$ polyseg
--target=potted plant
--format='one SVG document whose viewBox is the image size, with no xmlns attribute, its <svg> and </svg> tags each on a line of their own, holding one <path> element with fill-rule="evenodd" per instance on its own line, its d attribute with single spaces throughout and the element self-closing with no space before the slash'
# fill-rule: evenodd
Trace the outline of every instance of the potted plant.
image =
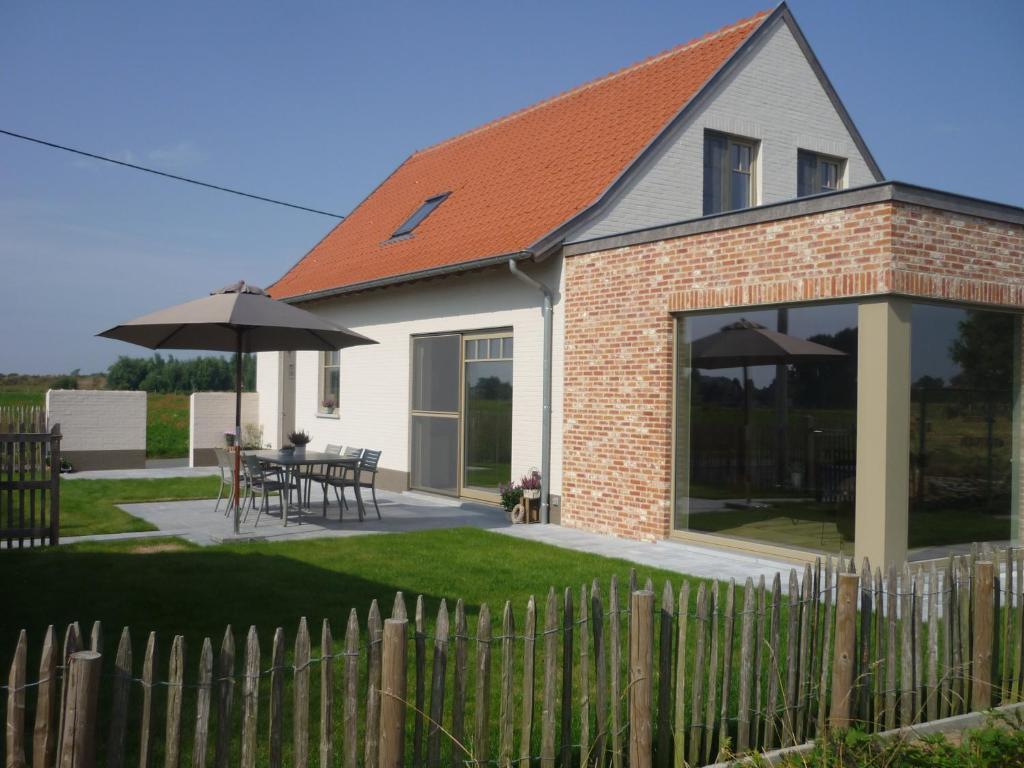
<svg viewBox="0 0 1024 768">
<path fill-rule="evenodd" d="M 224 431 L 224 438 L 225 444 L 228 448 L 234 446 L 235 442 L 235 435 L 234 431 Z"/>
<path fill-rule="evenodd" d="M 294 454 L 299 455 L 304 454 L 306 446 L 311 441 L 311 437 L 303 430 L 291 432 L 288 436 L 288 440 L 294 447 Z"/>
<path fill-rule="evenodd" d="M 533 470 L 521 478 L 519 486 L 522 490 L 523 498 L 530 499 L 539 499 L 541 494 L 541 475 L 537 470 Z"/>
<path fill-rule="evenodd" d="M 498 489 L 503 507 L 511 519 L 513 511 L 522 499 L 523 493 L 522 489 L 515 482 L 510 482 L 506 484 L 499 484 Z"/>
<path fill-rule="evenodd" d="M 332 414 L 336 411 L 337 404 L 336 400 L 332 397 L 329 396 L 324 398 L 321 403 L 322 412 L 326 414 Z"/>
</svg>

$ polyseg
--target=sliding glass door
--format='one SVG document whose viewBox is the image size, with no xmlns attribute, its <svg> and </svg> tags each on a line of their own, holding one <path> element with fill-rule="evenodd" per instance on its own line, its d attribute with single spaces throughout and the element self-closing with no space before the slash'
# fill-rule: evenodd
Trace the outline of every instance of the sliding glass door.
<svg viewBox="0 0 1024 768">
<path fill-rule="evenodd" d="M 508 332 L 452 334 L 414 338 L 412 342 L 412 369 L 410 486 L 417 489 L 490 501 L 498 501 L 498 484 L 509 482 L 511 470 L 512 396 L 512 335 Z"/>
<path fill-rule="evenodd" d="M 461 334 L 413 338 L 412 347 L 412 386 L 410 434 L 411 444 L 410 487 L 457 496 L 459 490 L 460 398 Z"/>
<path fill-rule="evenodd" d="M 465 336 L 464 345 L 464 394 L 462 495 L 491 501 L 496 498 L 498 484 L 509 482 L 511 469 L 512 395 L 512 337 L 507 334 Z"/>
</svg>

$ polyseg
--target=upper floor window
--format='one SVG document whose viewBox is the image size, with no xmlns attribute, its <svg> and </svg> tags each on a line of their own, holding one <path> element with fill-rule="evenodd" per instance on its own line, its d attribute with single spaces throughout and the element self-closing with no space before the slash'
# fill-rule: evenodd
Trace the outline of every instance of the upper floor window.
<svg viewBox="0 0 1024 768">
<path fill-rule="evenodd" d="M 798 197 L 837 191 L 842 187 L 842 169 L 843 163 L 842 159 L 817 154 L 799 149 L 798 154 Z"/>
<path fill-rule="evenodd" d="M 319 391 L 319 401 L 318 412 L 324 414 L 334 414 L 340 403 L 340 350 L 320 352 Z"/>
<path fill-rule="evenodd" d="M 704 143 L 704 170 L 703 211 L 705 215 L 747 208 L 756 204 L 755 174 L 757 142 L 713 132 L 706 132 Z"/>
</svg>

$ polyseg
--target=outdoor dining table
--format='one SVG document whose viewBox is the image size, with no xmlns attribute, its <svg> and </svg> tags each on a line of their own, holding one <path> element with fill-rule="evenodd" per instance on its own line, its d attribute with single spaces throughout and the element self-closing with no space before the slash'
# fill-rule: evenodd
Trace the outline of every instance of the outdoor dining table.
<svg viewBox="0 0 1024 768">
<path fill-rule="evenodd" d="M 359 483 L 360 457 L 347 457 L 332 453 L 317 452 L 307 450 L 301 453 L 277 450 L 261 450 L 253 453 L 261 462 L 281 468 L 295 479 L 298 496 L 298 505 L 287 504 L 289 510 L 294 508 L 301 516 L 303 505 L 302 490 L 304 477 L 303 469 L 307 475 L 312 472 L 313 467 L 324 465 L 349 468 L 354 472 L 354 487 L 359 520 L 363 521 L 365 511 Z M 325 516 L 328 503 L 328 497 L 325 491 L 323 505 Z M 287 525 L 287 510 L 283 515 L 285 524 Z M 305 505 L 308 507 L 308 498 Z"/>
</svg>

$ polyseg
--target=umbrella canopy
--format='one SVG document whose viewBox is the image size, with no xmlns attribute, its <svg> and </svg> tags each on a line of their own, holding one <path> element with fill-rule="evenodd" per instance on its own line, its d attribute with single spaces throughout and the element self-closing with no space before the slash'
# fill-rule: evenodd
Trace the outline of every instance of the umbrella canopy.
<svg viewBox="0 0 1024 768">
<path fill-rule="evenodd" d="M 827 346 L 769 329 L 755 322 L 742 319 L 724 327 L 718 332 L 694 340 L 691 347 L 690 364 L 696 368 L 729 368 L 766 365 L 775 365 L 806 361 L 845 357 L 846 353 Z"/>
<path fill-rule="evenodd" d="M 242 353 L 265 351 L 319 350 L 332 351 L 347 347 L 377 343 L 371 339 L 330 322 L 315 314 L 274 300 L 263 290 L 241 281 L 212 293 L 206 297 L 154 312 L 101 332 L 99 336 L 128 342 L 154 349 L 185 349 L 236 352 L 236 393 L 234 492 L 234 531 L 239 530 L 239 511 L 240 433 L 242 378 Z"/>
<path fill-rule="evenodd" d="M 133 343 L 153 349 L 185 349 L 236 352 L 311 350 L 331 351 L 356 345 L 377 343 L 368 338 L 299 308 L 274 300 L 261 289 L 242 282 L 214 291 L 208 296 L 148 314 L 102 332 L 100 336 Z"/>
</svg>

